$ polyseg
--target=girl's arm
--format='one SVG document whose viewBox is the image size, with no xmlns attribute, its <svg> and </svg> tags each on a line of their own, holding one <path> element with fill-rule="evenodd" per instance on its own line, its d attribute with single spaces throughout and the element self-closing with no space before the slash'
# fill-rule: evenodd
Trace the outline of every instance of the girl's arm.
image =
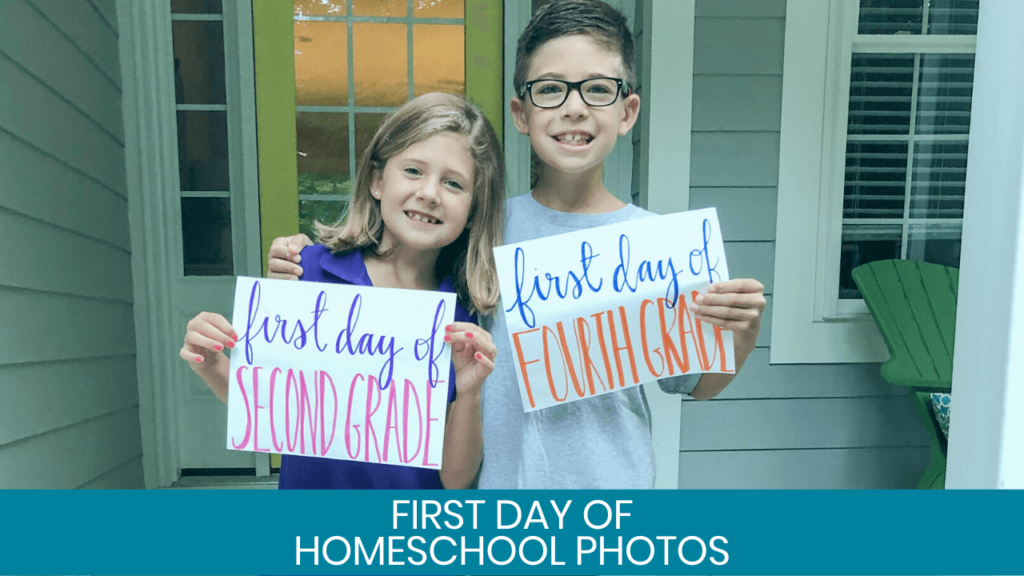
<svg viewBox="0 0 1024 576">
<path fill-rule="evenodd" d="M 180 357 L 188 362 L 193 371 L 201 377 L 210 389 L 223 403 L 227 404 L 230 369 L 230 359 L 223 353 L 224 347 L 233 348 L 238 338 L 230 323 L 221 315 L 203 311 L 188 323 L 183 345 L 179 353 Z"/>
<path fill-rule="evenodd" d="M 456 372 L 456 400 L 449 405 L 443 449 L 443 466 L 440 472 L 443 487 L 451 489 L 464 489 L 471 485 L 479 470 L 482 460 L 481 392 L 483 382 L 493 370 L 496 350 L 488 332 L 471 323 L 457 322 L 449 326 L 446 338 L 452 349 L 452 362 Z"/>
</svg>

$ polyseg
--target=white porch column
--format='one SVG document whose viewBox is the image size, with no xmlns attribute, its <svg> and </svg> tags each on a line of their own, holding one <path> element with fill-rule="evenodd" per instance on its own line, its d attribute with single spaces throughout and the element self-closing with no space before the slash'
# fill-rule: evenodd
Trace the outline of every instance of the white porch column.
<svg viewBox="0 0 1024 576">
<path fill-rule="evenodd" d="M 953 397 L 946 488 L 1024 488 L 1024 33 L 1024 3 L 1017 0 L 983 0 L 980 4 L 967 178 L 953 376 Z"/>
</svg>

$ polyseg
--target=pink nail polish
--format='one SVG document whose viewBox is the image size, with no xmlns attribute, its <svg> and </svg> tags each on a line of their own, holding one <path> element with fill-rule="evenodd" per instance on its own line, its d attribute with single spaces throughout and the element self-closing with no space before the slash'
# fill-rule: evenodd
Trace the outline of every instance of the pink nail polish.
<svg viewBox="0 0 1024 576">
<path fill-rule="evenodd" d="M 448 332 L 450 332 L 452 329 L 451 325 L 449 325 L 445 327 L 445 331 Z"/>
<path fill-rule="evenodd" d="M 446 334 L 444 338 L 444 339 L 446 342 L 451 340 L 451 336 L 447 334 Z"/>
<path fill-rule="evenodd" d="M 214 349 L 217 351 L 221 351 L 223 350 L 223 346 L 221 344 L 217 343 L 218 344 L 214 344 Z"/>
<path fill-rule="evenodd" d="M 227 343 L 227 347 L 231 349 L 233 349 L 235 345 L 234 341 L 229 340 Z"/>
<path fill-rule="evenodd" d="M 201 356 L 196 356 L 195 359 L 196 362 L 199 363 L 203 362 L 203 357 Z"/>
<path fill-rule="evenodd" d="M 475 354 L 476 359 L 478 360 L 482 360 L 483 357 L 481 353 L 480 354 L 479 352 Z"/>
<path fill-rule="evenodd" d="M 473 337 L 473 333 L 471 332 L 467 332 L 467 338 L 472 339 Z"/>
</svg>

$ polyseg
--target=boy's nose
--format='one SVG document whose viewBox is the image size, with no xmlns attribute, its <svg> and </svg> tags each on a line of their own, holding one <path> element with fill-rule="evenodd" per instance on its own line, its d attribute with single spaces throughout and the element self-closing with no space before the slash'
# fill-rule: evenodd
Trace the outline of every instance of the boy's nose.
<svg viewBox="0 0 1024 576">
<path fill-rule="evenodd" d="M 574 89 L 569 91 L 565 102 L 563 103 L 562 108 L 563 113 L 567 116 L 574 117 L 584 116 L 588 113 L 589 109 L 588 105 L 584 102 L 578 89 Z"/>
</svg>

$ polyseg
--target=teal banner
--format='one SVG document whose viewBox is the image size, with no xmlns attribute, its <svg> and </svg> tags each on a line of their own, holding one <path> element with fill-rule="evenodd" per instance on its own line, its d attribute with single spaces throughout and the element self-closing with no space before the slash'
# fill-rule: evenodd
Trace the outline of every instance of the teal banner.
<svg viewBox="0 0 1024 576">
<path fill-rule="evenodd" d="M 5 574 L 550 574 L 735 574 L 740 575 L 1023 574 L 1024 563 L 1018 550 L 1023 535 L 1024 493 L 1015 491 L 371 491 L 154 491 L 0 491 L 4 521 L 0 530 L 0 573 Z"/>
</svg>

